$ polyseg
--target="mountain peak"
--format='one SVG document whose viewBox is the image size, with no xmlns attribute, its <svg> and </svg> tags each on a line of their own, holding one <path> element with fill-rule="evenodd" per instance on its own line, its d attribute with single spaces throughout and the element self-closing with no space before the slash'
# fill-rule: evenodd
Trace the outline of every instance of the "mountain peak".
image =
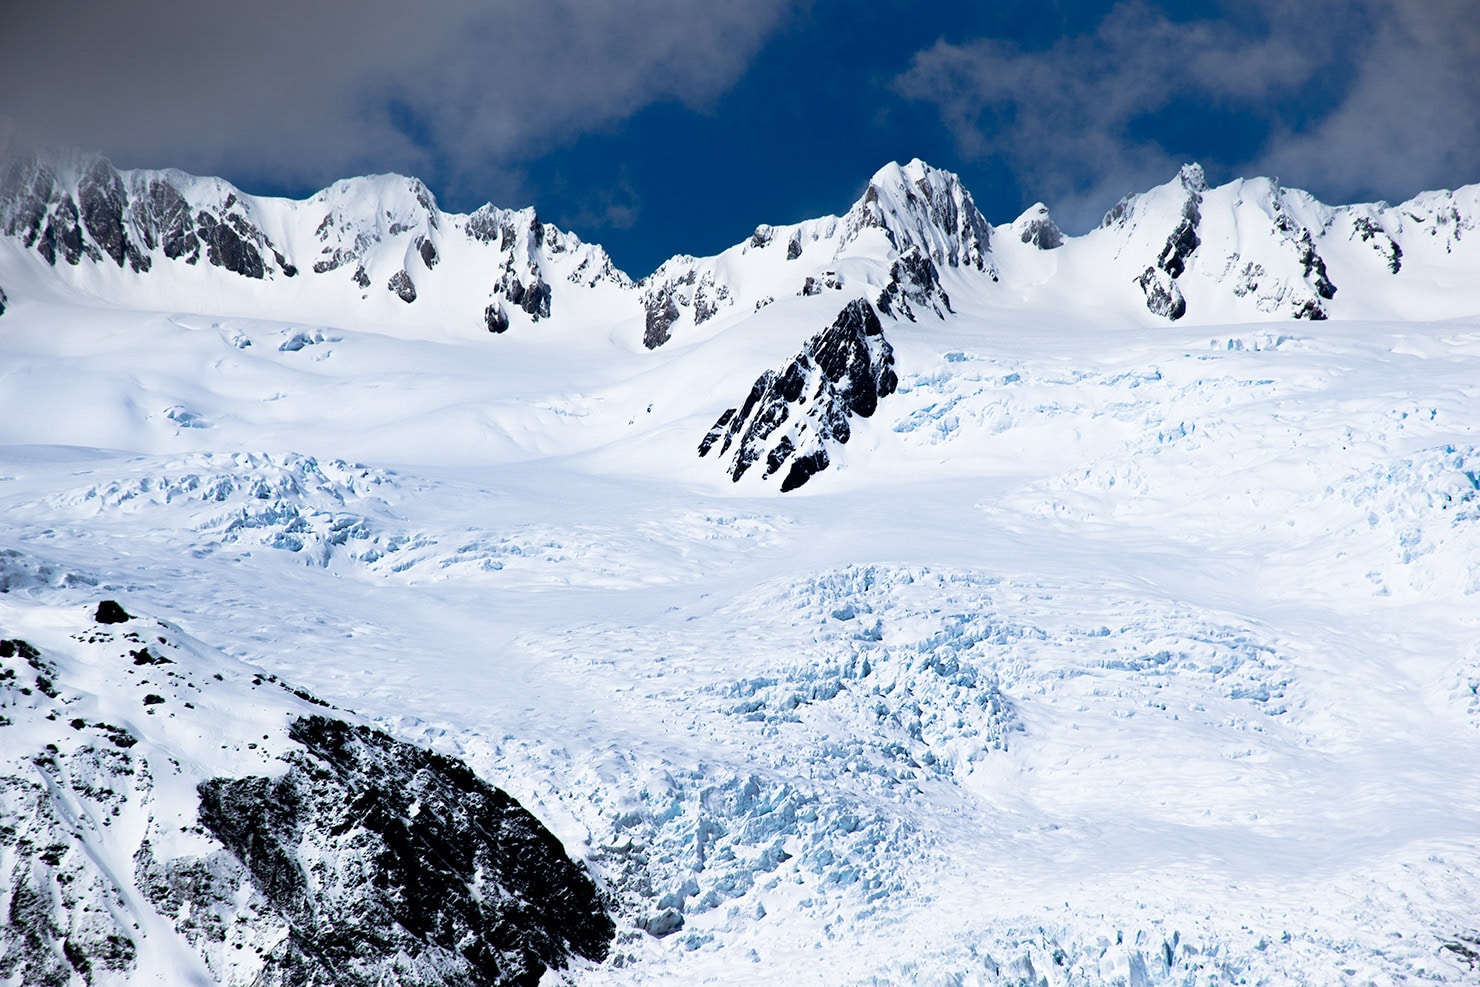
<svg viewBox="0 0 1480 987">
<path fill-rule="evenodd" d="M 1198 162 L 1185 163 L 1180 169 L 1176 179 L 1189 191 L 1200 193 L 1209 190 L 1204 170 Z"/>
<path fill-rule="evenodd" d="M 1051 250 L 1063 245 L 1064 241 L 1063 233 L 1053 220 L 1046 205 L 1040 201 L 1027 209 L 1011 224 L 1011 229 L 1021 242 L 1046 250 Z"/>
<path fill-rule="evenodd" d="M 850 242 L 866 229 L 879 229 L 884 233 L 894 253 L 902 254 L 914 246 L 940 266 L 968 266 L 988 270 L 991 228 L 956 174 L 931 166 L 917 158 L 903 166 L 891 161 L 873 175 L 864 193 L 844 217 L 844 243 Z"/>
</svg>

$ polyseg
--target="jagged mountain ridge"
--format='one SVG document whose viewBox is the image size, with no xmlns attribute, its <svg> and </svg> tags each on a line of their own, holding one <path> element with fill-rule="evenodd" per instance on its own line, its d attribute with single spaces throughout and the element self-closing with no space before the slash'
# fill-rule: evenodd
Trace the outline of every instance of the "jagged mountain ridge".
<svg viewBox="0 0 1480 987">
<path fill-rule="evenodd" d="M 187 308 L 200 301 L 156 281 L 161 270 L 185 268 L 229 290 L 237 279 L 258 283 L 258 292 L 221 302 L 239 308 L 290 295 L 297 306 L 414 325 L 430 323 L 501 333 L 516 325 L 531 331 L 544 320 L 631 324 L 627 335 L 650 349 L 737 321 L 785 297 L 835 291 L 868 298 L 886 317 L 951 316 L 953 283 L 988 306 L 1070 308 L 1092 295 L 1099 308 L 1142 322 L 1400 317 L 1413 308 L 1463 314 L 1480 304 L 1455 276 L 1480 270 L 1480 186 L 1422 194 L 1397 206 L 1379 203 L 1332 207 L 1270 179 L 1246 179 L 1210 189 L 1200 166 L 1188 165 L 1169 183 L 1122 199 L 1098 228 L 1080 237 L 1064 235 L 1041 202 L 1000 229 L 987 222 L 957 176 L 917 160 L 880 168 L 848 212 L 785 226 L 760 225 L 749 239 L 713 257 L 675 256 L 639 282 L 617 269 L 603 249 L 543 222 L 533 209 L 482 208 L 467 216 L 442 212 L 423 182 L 391 175 L 344 180 L 302 201 L 250 196 L 224 181 L 171 171 L 119 171 L 98 154 L 40 155 L 10 147 L 0 177 L 0 231 L 58 271 L 110 268 L 126 277 L 82 282 L 104 300 Z M 127 291 L 128 279 L 150 278 L 150 292 Z"/>
<path fill-rule="evenodd" d="M 382 328 L 409 336 L 476 340 L 511 332 L 523 343 L 558 337 L 564 347 L 617 344 L 634 353 L 696 347 L 753 318 L 768 343 L 746 355 L 750 402 L 737 393 L 716 396 L 702 417 L 727 407 L 733 420 L 710 427 L 701 457 L 718 441 L 730 458 L 724 472 L 738 483 L 756 455 L 768 459 L 760 474 L 791 490 L 837 459 L 851 415 L 810 408 L 805 430 L 775 445 L 761 435 L 790 414 L 799 367 L 852 363 L 856 348 L 827 330 L 860 302 L 882 328 L 865 336 L 890 349 L 886 333 L 920 320 L 1091 319 L 1107 327 L 1371 318 L 1442 318 L 1480 312 L 1480 185 L 1422 195 L 1395 207 L 1383 203 L 1335 207 L 1267 178 L 1209 186 L 1202 168 L 1188 164 L 1169 182 L 1116 203 L 1096 230 L 1066 237 L 1041 202 L 1001 228 L 989 224 L 958 177 L 917 160 L 880 168 L 847 212 L 787 226 L 759 225 L 749 239 L 712 257 L 675 256 L 639 282 L 614 267 L 605 251 L 542 221 L 534 209 L 445 213 L 422 182 L 393 175 L 344 180 L 302 201 L 250 197 L 224 181 L 168 172 L 119 172 L 99 155 L 11 153 L 0 182 L 0 307 L 27 301 L 3 293 L 13 271 L 28 265 L 44 282 L 124 309 L 168 310 Z M 210 418 L 180 401 L 162 412 L 181 427 L 210 427 Z M 285 352 L 336 340 L 323 330 L 297 330 L 277 347 Z"/>
<path fill-rule="evenodd" d="M 256 296 L 263 301 L 285 291 L 301 304 L 303 282 L 312 281 L 322 307 L 372 311 L 394 321 L 397 306 L 412 306 L 428 292 L 453 297 L 452 309 L 490 332 L 506 331 L 512 317 L 533 323 L 552 315 L 553 282 L 589 289 L 599 285 L 630 286 L 630 279 L 612 265 L 604 250 L 541 221 L 533 209 L 507 210 L 489 205 L 466 215 L 442 212 L 428 188 L 417 179 L 385 175 L 343 180 L 302 201 L 252 196 L 217 178 L 197 178 L 178 171 L 120 171 L 99 154 L 47 156 L 11 151 L 0 166 L 0 231 L 59 271 L 86 266 L 156 280 L 161 270 L 192 270 L 198 284 L 221 291 L 256 283 Z M 89 287 L 109 300 L 128 301 L 128 291 L 116 279 Z M 459 261 L 446 270 L 449 252 Z"/>
</svg>

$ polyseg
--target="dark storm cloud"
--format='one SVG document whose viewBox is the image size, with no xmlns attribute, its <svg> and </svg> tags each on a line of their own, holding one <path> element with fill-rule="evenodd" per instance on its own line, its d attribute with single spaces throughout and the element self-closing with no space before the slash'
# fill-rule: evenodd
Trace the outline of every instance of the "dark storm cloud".
<svg viewBox="0 0 1480 987">
<path fill-rule="evenodd" d="M 9 10 L 0 41 L 0 112 L 40 139 L 102 149 L 129 163 L 167 164 L 207 173 L 274 175 L 275 180 L 317 183 L 368 169 L 410 171 L 454 183 L 469 176 L 507 175 L 575 134 L 612 125 L 654 101 L 671 100 L 699 108 L 731 84 L 783 19 L 792 0 L 718 4 L 703 0 L 458 0 L 414 6 L 388 2 L 220 3 L 197 0 L 139 0 L 131 3 L 55 0 Z"/>
<path fill-rule="evenodd" d="M 895 85 L 904 97 L 934 103 L 964 156 L 1003 159 L 1023 185 L 1049 201 L 1070 226 L 1087 227 L 1123 191 L 1165 181 L 1193 146 L 1218 147 L 1217 120 L 1255 120 L 1262 136 L 1253 142 L 1226 141 L 1213 164 L 1238 173 L 1276 173 L 1292 184 L 1305 184 L 1328 196 L 1361 197 L 1480 180 L 1480 72 L 1476 72 L 1480 23 L 1473 0 L 1309 0 L 1261 0 L 1240 5 L 1235 17 L 1176 21 L 1148 2 L 1119 3 L 1091 33 L 1063 38 L 1046 50 L 1026 50 L 989 38 L 962 44 L 939 43 L 917 54 Z"/>
</svg>

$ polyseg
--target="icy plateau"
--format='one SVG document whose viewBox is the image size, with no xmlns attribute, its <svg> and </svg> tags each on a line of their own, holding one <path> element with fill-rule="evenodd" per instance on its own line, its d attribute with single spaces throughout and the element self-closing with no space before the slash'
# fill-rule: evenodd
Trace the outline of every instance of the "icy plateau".
<svg viewBox="0 0 1480 987">
<path fill-rule="evenodd" d="M 1331 206 L 1265 177 L 1211 187 L 1198 165 L 1112 206 L 1097 230 L 1066 236 L 1043 205 L 993 226 L 955 175 L 917 161 L 882 167 L 843 215 L 767 226 L 715 257 L 675 256 L 640 281 L 530 209 L 444 213 L 421 181 L 392 175 L 346 180 L 300 202 L 252 196 L 219 179 L 117 169 L 99 155 L 34 151 L 0 148 L 0 985 L 588 985 L 724 983 L 1022 985 L 1446 984 L 1480 980 L 1480 973 L 1480 336 L 1480 185 L 1389 203 Z"/>
</svg>

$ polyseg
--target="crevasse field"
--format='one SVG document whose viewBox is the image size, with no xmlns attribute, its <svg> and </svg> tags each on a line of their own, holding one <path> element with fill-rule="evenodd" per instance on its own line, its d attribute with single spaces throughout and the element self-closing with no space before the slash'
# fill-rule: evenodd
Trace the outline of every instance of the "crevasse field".
<svg viewBox="0 0 1480 987">
<path fill-rule="evenodd" d="M 1231 291 L 1225 256 L 1260 257 L 1240 190 L 1202 190 L 1201 245 L 1180 281 L 1189 313 L 1174 322 L 1150 312 L 1134 279 L 1178 217 L 1155 203 L 1187 186 L 1185 169 L 1119 241 L 1111 227 L 1045 251 L 1006 226 L 992 228 L 991 269 L 937 265 L 951 308 L 882 320 L 899 382 L 805 486 L 784 494 L 757 466 L 738 481 L 696 448 L 718 416 L 832 322 L 845 301 L 879 293 L 899 245 L 865 236 L 846 249 L 802 224 L 828 255 L 793 262 L 842 281 L 811 295 L 768 244 L 702 261 L 735 303 L 701 324 L 682 308 L 668 340 L 649 350 L 632 283 L 557 283 L 550 317 L 490 334 L 480 320 L 491 277 L 444 213 L 442 259 L 409 307 L 383 289 L 327 287 L 166 264 L 139 275 L 103 262 L 54 267 L 12 238 L 0 243 L 0 626 L 53 648 L 77 696 L 198 772 L 221 770 L 212 731 L 261 712 L 246 677 L 226 678 L 216 714 L 165 704 L 175 735 L 119 700 L 69 632 L 105 597 L 174 628 L 206 668 L 245 668 L 283 679 L 404 739 L 460 758 L 533 811 L 610 896 L 618 933 L 607 960 L 547 973 L 545 984 L 1407 984 L 1472 982 L 1480 973 L 1480 493 L 1480 263 L 1408 243 L 1404 271 L 1381 283 L 1361 237 L 1321 247 L 1338 292 L 1321 322 Z M 111 870 L 146 941 L 129 983 L 251 982 L 254 968 L 196 962 L 142 897 L 129 897 L 128 848 Z M 64 728 L 15 707 L 0 752 L 17 757 Z M 92 827 L 99 861 L 124 837 Z M 1305 224 L 1327 230 L 1345 220 L 1328 210 Z M 483 292 L 459 315 L 459 283 Z M 270 772 L 272 744 L 250 755 Z"/>
</svg>

